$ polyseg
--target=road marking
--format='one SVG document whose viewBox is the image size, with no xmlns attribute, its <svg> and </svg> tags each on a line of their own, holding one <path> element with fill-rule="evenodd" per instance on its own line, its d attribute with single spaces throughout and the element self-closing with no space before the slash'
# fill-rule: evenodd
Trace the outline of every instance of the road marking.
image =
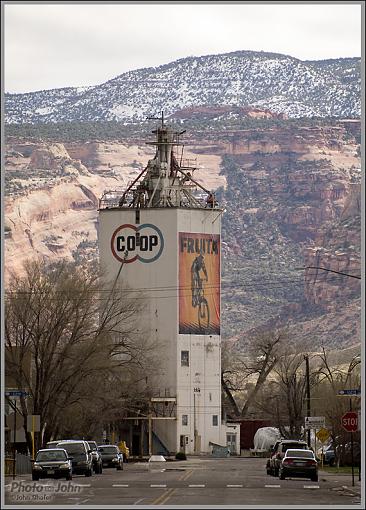
<svg viewBox="0 0 366 510">
<path fill-rule="evenodd" d="M 176 490 L 172 488 L 165 491 L 150 504 L 155 505 L 159 505 L 166 502 L 169 498 L 171 494 Z"/>
<path fill-rule="evenodd" d="M 190 470 L 189 470 L 180 477 L 177 479 L 180 481 L 185 481 L 192 475 L 193 471 L 191 468 Z"/>
<path fill-rule="evenodd" d="M 177 489 L 170 489 L 170 492 L 166 493 L 164 498 L 160 501 L 160 505 L 162 505 L 166 503 L 170 498 L 176 490 Z"/>
<path fill-rule="evenodd" d="M 136 505 L 143 501 L 145 498 L 141 498 L 139 499 L 135 502 L 132 504 Z"/>
<path fill-rule="evenodd" d="M 279 488 L 282 486 L 280 485 L 270 484 L 266 484 L 265 487 L 270 488 Z"/>
<path fill-rule="evenodd" d="M 304 489 L 317 489 L 321 488 L 317 485 L 304 485 L 304 487 L 303 485 Z"/>
<path fill-rule="evenodd" d="M 122 487 L 126 488 L 130 486 L 127 484 L 112 484 L 112 487 Z"/>
<path fill-rule="evenodd" d="M 166 488 L 166 484 L 150 484 L 150 487 L 153 488 Z"/>
<path fill-rule="evenodd" d="M 242 487 L 244 486 L 241 484 L 227 484 L 227 487 L 231 488 Z"/>
<path fill-rule="evenodd" d="M 81 484 L 74 483 L 71 485 L 75 486 L 80 487 L 91 487 L 91 484 Z"/>
<path fill-rule="evenodd" d="M 188 487 L 193 488 L 203 488 L 206 486 L 203 484 L 191 484 L 189 485 L 188 486 Z"/>
</svg>

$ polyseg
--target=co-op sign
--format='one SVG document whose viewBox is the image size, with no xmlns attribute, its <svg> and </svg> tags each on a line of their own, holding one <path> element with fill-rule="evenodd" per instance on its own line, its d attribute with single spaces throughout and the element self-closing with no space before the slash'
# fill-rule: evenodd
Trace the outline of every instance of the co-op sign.
<svg viewBox="0 0 366 510">
<path fill-rule="evenodd" d="M 152 224 L 147 223 L 136 226 L 129 224 L 125 224 L 118 227 L 114 232 L 111 239 L 111 248 L 113 255 L 118 261 L 126 263 L 131 263 L 137 260 L 146 263 L 153 262 L 159 258 L 164 248 L 164 238 L 159 228 Z"/>
</svg>

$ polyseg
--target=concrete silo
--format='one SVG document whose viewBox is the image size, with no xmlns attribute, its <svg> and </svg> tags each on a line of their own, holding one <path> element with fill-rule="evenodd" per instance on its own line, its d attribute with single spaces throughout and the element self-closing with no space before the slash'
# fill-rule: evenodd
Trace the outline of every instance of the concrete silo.
<svg viewBox="0 0 366 510">
<path fill-rule="evenodd" d="M 183 450 L 187 453 L 212 452 L 212 443 L 226 445 L 226 427 L 221 418 L 221 351 L 220 328 L 220 247 L 221 211 L 212 194 L 194 179 L 194 168 L 183 161 L 180 138 L 183 133 L 175 131 L 166 125 L 162 116 L 159 126 L 154 132 L 155 140 L 149 143 L 156 146 L 156 153 L 135 181 L 122 193 L 106 192 L 100 201 L 99 212 L 99 241 L 101 265 L 111 286 L 118 276 L 121 285 L 142 293 L 146 302 L 146 311 L 138 318 L 141 329 L 156 343 L 161 363 L 149 385 L 152 395 L 152 403 L 168 402 L 172 415 L 159 418 L 158 413 L 152 417 L 150 428 L 169 452 Z"/>
</svg>

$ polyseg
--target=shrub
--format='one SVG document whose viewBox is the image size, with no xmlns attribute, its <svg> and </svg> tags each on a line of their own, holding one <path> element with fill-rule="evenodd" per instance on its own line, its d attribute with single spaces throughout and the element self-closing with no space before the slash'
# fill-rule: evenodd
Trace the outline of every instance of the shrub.
<svg viewBox="0 0 366 510">
<path fill-rule="evenodd" d="M 177 452 L 175 456 L 176 460 L 187 460 L 186 454 L 183 452 Z"/>
</svg>

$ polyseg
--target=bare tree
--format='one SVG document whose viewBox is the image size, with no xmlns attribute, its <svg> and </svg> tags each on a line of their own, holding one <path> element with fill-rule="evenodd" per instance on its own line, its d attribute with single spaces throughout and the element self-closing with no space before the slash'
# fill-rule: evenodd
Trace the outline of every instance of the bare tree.
<svg viewBox="0 0 366 510">
<path fill-rule="evenodd" d="M 249 409 L 255 402 L 261 388 L 276 365 L 280 355 L 282 343 L 286 335 L 284 332 L 271 332 L 255 337 L 250 341 L 248 352 L 244 355 L 235 347 L 230 349 L 226 349 L 223 359 L 222 384 L 222 388 L 231 412 L 236 417 L 243 417 L 247 416 Z"/>
<path fill-rule="evenodd" d="M 328 427 L 331 431 L 332 440 L 336 455 L 336 461 L 338 465 L 343 463 L 345 452 L 345 446 L 349 441 L 349 434 L 341 427 L 341 416 L 350 409 L 350 403 L 354 411 L 360 410 L 360 399 L 338 396 L 338 391 L 350 388 L 359 388 L 361 383 L 360 374 L 360 367 L 361 359 L 359 355 L 353 356 L 349 361 L 345 360 L 340 360 L 337 362 L 331 362 L 329 353 L 322 347 L 322 352 L 317 355 L 319 363 L 316 371 L 317 385 L 313 392 L 323 411 Z M 354 437 L 355 441 L 359 441 L 360 437 L 359 432 L 355 432 Z"/>
<path fill-rule="evenodd" d="M 305 400 L 306 382 L 306 377 L 303 369 L 304 357 L 303 353 L 289 353 L 282 356 L 278 362 L 274 371 L 276 378 L 276 382 L 277 390 L 274 396 L 277 401 L 277 407 L 276 414 L 278 427 L 282 436 L 290 438 L 297 438 L 301 436 L 304 419 L 303 405 Z M 281 415 L 285 417 L 285 420 L 281 419 Z"/>
<path fill-rule="evenodd" d="M 63 261 L 50 265 L 38 261 L 26 263 L 26 275 L 22 278 L 14 277 L 10 283 L 5 302 L 5 343 L 7 354 L 6 372 L 15 381 L 18 388 L 27 389 L 31 397 L 28 404 L 21 398 L 21 409 L 25 424 L 28 413 L 39 414 L 44 443 L 62 427 L 62 419 L 65 409 L 87 401 L 97 393 L 95 383 L 111 378 L 115 380 L 123 367 L 126 375 L 145 371 L 150 364 L 148 358 L 152 351 L 147 334 L 136 324 L 137 313 L 144 305 L 142 299 L 131 299 L 125 289 L 103 289 L 100 275 L 95 271 Z M 31 375 L 24 368 L 24 359 L 30 355 L 32 363 Z M 119 405 L 120 401 L 116 399 L 115 404 Z"/>
</svg>

